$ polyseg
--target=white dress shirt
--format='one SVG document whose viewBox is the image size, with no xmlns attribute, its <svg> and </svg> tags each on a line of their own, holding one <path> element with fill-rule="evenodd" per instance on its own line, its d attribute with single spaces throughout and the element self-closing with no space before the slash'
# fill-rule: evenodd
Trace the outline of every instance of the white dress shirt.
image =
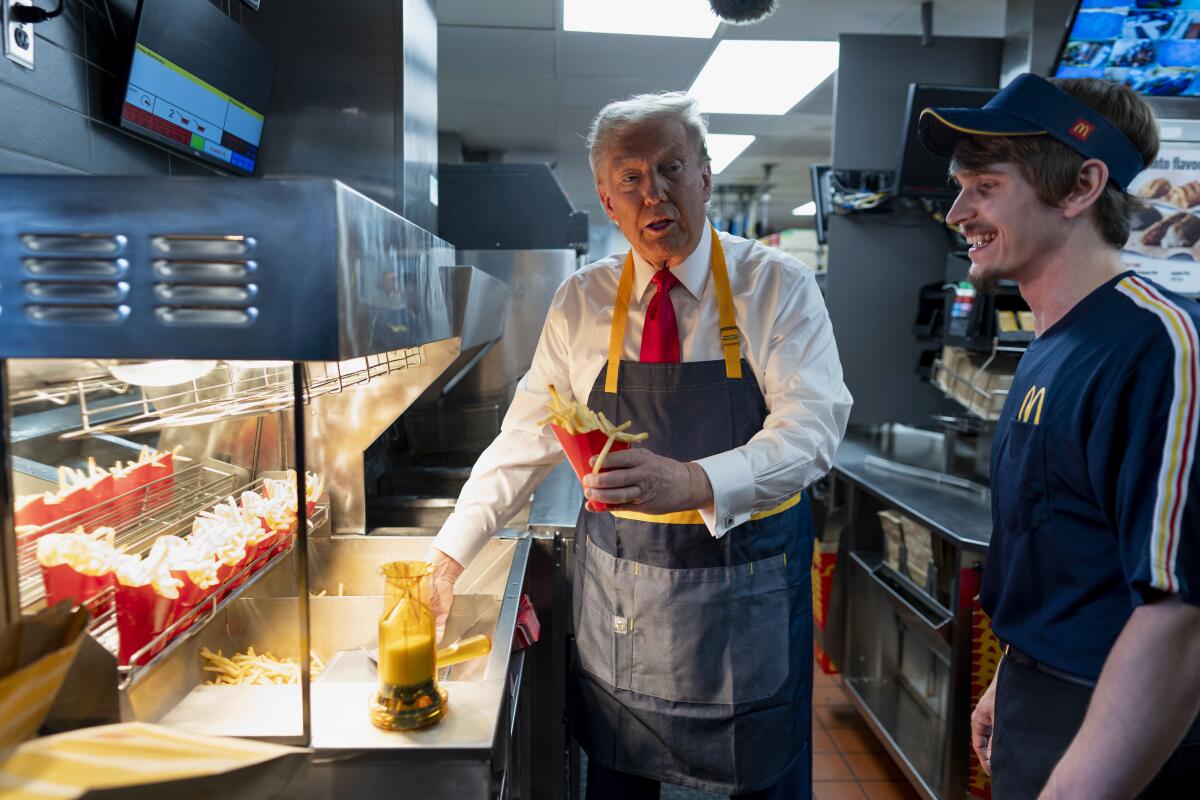
<svg viewBox="0 0 1200 800">
<path fill-rule="evenodd" d="M 709 478 L 714 494 L 713 506 L 699 511 L 715 538 L 748 520 L 752 513 L 772 508 L 828 472 L 846 427 L 852 400 L 847 390 L 826 308 L 812 271 L 796 259 L 756 242 L 720 233 L 727 263 L 743 357 L 748 361 L 769 410 L 761 431 L 743 446 L 697 461 Z M 565 457 L 550 428 L 537 423 L 547 415 L 548 385 L 553 383 L 564 398 L 586 403 L 596 380 L 606 367 L 610 329 L 625 252 L 593 263 L 573 274 L 560 286 L 551 304 L 529 372 L 521 379 L 499 435 L 478 459 L 452 513 L 432 545 L 465 566 L 503 525 L 521 509 L 538 483 Z M 684 362 L 722 360 L 717 301 L 710 273 L 712 236 L 704 234 L 697 249 L 673 271 L 681 282 L 671 290 Z M 623 360 L 638 361 L 645 313 L 654 292 L 648 290 L 655 268 L 635 253 L 635 281 L 625 330 Z"/>
</svg>

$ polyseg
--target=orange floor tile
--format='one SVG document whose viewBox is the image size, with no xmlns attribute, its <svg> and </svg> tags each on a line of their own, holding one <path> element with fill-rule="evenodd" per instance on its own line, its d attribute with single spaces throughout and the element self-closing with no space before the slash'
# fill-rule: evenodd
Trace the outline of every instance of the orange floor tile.
<svg viewBox="0 0 1200 800">
<path fill-rule="evenodd" d="M 826 676 L 817 667 L 814 674 L 813 719 L 813 792 L 815 800 L 918 800 L 918 795 L 911 787 L 847 698 L 841 686 L 840 676 Z"/>
<path fill-rule="evenodd" d="M 814 800 L 863 800 L 866 796 L 858 783 L 851 781 L 839 781 L 835 782 L 814 783 L 813 792 Z"/>
</svg>

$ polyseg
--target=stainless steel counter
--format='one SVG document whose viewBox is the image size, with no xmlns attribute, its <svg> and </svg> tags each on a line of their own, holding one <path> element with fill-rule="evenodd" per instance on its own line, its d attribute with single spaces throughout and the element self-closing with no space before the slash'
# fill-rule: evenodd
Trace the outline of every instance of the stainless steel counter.
<svg viewBox="0 0 1200 800">
<path fill-rule="evenodd" d="M 573 529 L 576 525 L 583 502 L 583 493 L 578 480 L 568 462 L 564 460 L 538 487 L 533 496 L 528 522 L 529 528 L 535 532 L 568 529 Z"/>
<path fill-rule="evenodd" d="M 432 536 L 356 536 L 313 539 L 310 543 L 310 587 L 329 594 L 310 598 L 311 648 L 328 666 L 312 685 L 312 756 L 299 773 L 287 796 L 325 800 L 357 793 L 372 794 L 384 780 L 394 786 L 411 784 L 415 762 L 442 764 L 436 775 L 421 781 L 422 797 L 487 798 L 497 796 L 495 782 L 512 779 L 505 764 L 510 749 L 525 653 L 511 653 L 517 615 L 531 547 L 528 534 L 509 530 L 489 543 L 456 583 L 456 597 L 443 642 L 487 632 L 494 643 L 489 656 L 441 670 L 438 677 L 448 694 L 450 712 L 439 725 L 411 732 L 384 732 L 370 725 L 367 703 L 377 687 L 375 667 L 361 648 L 374 642 L 382 601 L 378 565 L 389 561 L 423 558 Z M 292 657 L 286 630 L 295 620 L 297 598 L 275 595 L 275 582 L 292 569 L 290 558 L 278 563 L 270 575 L 231 605 L 153 673 L 131 687 L 128 703 L 161 723 L 194 733 L 275 738 L 293 733 L 300 725 L 300 686 L 206 686 L 199 650 L 202 645 L 231 652 L 250 646 Z"/>
<path fill-rule="evenodd" d="M 878 433 L 852 432 L 840 446 L 826 492 L 826 528 L 838 531 L 838 556 L 828 618 L 823 634 L 825 645 L 842 671 L 848 696 L 920 796 L 929 800 L 958 800 L 966 795 L 969 778 L 969 718 L 971 710 L 976 622 L 973 603 L 991 535 L 991 494 L 979 484 L 940 472 L 945 443 L 940 434 L 892 425 Z M 906 569 L 907 526 L 900 546 L 900 567 L 886 560 L 888 544 L 881 515 L 895 510 L 930 529 L 934 537 L 916 532 L 915 542 L 930 553 L 921 581 Z"/>
<path fill-rule="evenodd" d="M 835 460 L 834 471 L 877 497 L 888 505 L 900 509 L 956 543 L 985 548 L 990 543 L 991 531 L 991 507 L 988 495 L 976 489 L 966 488 L 946 482 L 935 482 L 932 476 L 921 476 L 935 464 L 920 447 L 885 446 L 883 438 L 851 433 L 842 443 Z M 883 463 L 899 465 L 901 469 L 890 468 Z M 916 467 L 905 475 L 904 467 Z"/>
</svg>

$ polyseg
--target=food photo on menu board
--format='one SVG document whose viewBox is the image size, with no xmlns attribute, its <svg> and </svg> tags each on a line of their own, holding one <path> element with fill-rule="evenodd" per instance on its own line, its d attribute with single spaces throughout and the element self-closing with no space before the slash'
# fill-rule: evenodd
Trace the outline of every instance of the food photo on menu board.
<svg viewBox="0 0 1200 800">
<path fill-rule="evenodd" d="M 1200 0 L 1082 0 L 1074 19 L 1055 71 L 1056 77 L 1089 77 L 1124 83 L 1141 94 L 1153 96 L 1200 96 Z"/>
<path fill-rule="evenodd" d="M 1200 294 L 1200 145 L 1194 145 L 1189 149 L 1164 147 L 1156 160 L 1130 184 L 1130 193 L 1139 201 L 1132 214 L 1131 234 L 1121 256 L 1127 265 L 1173 291 L 1191 295 Z"/>
</svg>

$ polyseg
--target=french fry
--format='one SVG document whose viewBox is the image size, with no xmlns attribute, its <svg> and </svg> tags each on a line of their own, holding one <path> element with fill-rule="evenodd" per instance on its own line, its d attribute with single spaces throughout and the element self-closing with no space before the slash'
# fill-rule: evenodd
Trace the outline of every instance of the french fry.
<svg viewBox="0 0 1200 800">
<path fill-rule="evenodd" d="M 646 432 L 634 434 L 626 432 L 633 422 L 628 421 L 618 426 L 611 423 L 602 412 L 596 413 L 582 403 L 564 400 L 553 385 L 548 385 L 550 400 L 546 405 L 551 415 L 539 421 L 539 425 L 552 424 L 573 435 L 587 433 L 599 430 L 611 441 L 600 458 L 606 456 L 612 440 L 628 443 L 643 441 L 649 436 Z"/>
<path fill-rule="evenodd" d="M 601 469 L 603 463 L 610 451 L 615 440 L 615 436 L 610 435 L 607 440 L 603 448 L 596 458 L 592 470 L 592 474 L 597 474 Z"/>
<path fill-rule="evenodd" d="M 244 653 L 234 654 L 231 658 L 223 656 L 222 652 L 213 653 L 207 648 L 202 648 L 200 654 L 208 663 L 201 669 L 214 675 L 209 685 L 282 685 L 299 683 L 300 677 L 300 666 L 294 659 L 277 657 L 269 651 L 263 654 L 257 654 L 252 646 Z M 315 679 L 325 668 L 324 662 L 310 651 L 310 675 Z"/>
</svg>

